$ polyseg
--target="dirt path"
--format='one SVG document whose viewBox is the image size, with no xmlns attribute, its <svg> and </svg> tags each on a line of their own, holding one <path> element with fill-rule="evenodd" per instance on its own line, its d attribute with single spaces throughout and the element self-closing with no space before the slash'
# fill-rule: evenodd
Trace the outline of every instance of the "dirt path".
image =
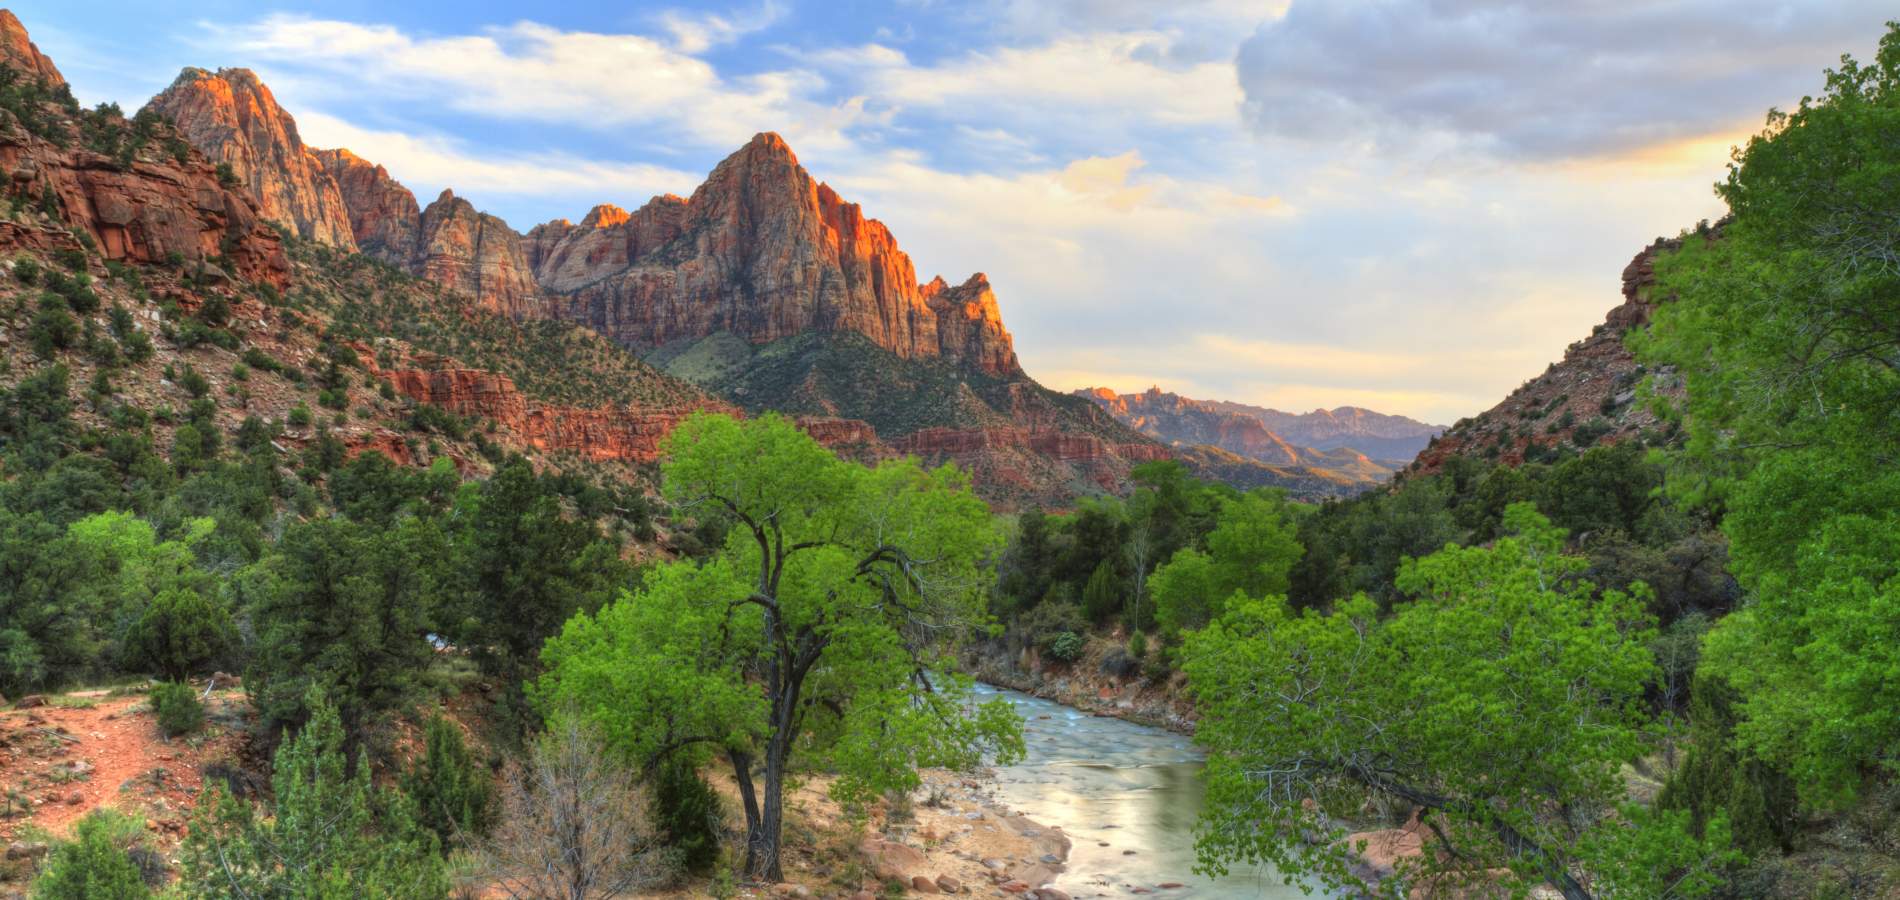
<svg viewBox="0 0 1900 900">
<path fill-rule="evenodd" d="M 230 756 L 239 737 L 214 725 L 199 735 L 173 740 L 163 738 L 142 695 L 111 696 L 103 692 L 84 692 L 55 698 L 49 705 L 0 712 L 0 788 L 14 800 L 12 815 L 0 820 L 0 839 L 11 840 L 30 824 L 60 837 L 69 837 L 71 825 L 97 807 L 110 806 L 147 819 L 148 827 L 161 833 L 180 834 L 188 812 L 202 787 L 202 768 L 206 763 Z M 233 699 L 221 693 L 211 700 L 213 712 Z M 31 810 L 17 809 L 22 799 Z"/>
</svg>

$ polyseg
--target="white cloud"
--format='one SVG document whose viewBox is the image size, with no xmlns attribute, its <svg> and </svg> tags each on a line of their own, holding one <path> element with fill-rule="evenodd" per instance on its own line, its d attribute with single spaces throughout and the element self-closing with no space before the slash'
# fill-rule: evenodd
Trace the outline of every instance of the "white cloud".
<svg viewBox="0 0 1900 900">
<path fill-rule="evenodd" d="M 736 13 L 709 13 L 697 11 L 668 10 L 658 14 L 657 19 L 662 28 L 672 35 L 675 48 L 685 54 L 699 54 L 715 46 L 728 44 L 748 35 L 767 29 L 785 17 L 786 9 L 782 4 L 768 0 L 757 8 Z"/>
<path fill-rule="evenodd" d="M 235 50 L 269 60 L 271 68 L 314 67 L 337 78 L 342 100 L 365 89 L 399 98 L 435 100 L 461 112 L 487 117 L 535 120 L 594 128 L 659 125 L 695 144 L 736 147 L 758 131 L 779 130 L 809 145 L 836 144 L 851 118 L 849 108 L 827 108 L 808 99 L 822 83 L 814 74 L 787 70 L 725 78 L 710 64 L 650 36 L 560 30 L 526 20 L 475 35 L 419 38 L 390 27 L 276 14 L 256 23 L 228 28 L 208 26 Z"/>
<path fill-rule="evenodd" d="M 664 193 L 689 194 L 704 175 L 638 162 L 612 163 L 560 154 L 508 155 L 482 155 L 457 139 L 362 128 L 321 112 L 298 115 L 299 130 L 311 146 L 347 148 L 359 156 L 384 166 L 425 202 L 442 188 L 450 188 L 480 205 L 489 198 L 519 196 L 575 198 L 576 216 L 594 203 L 609 199 L 631 208 L 646 198 Z M 536 222 L 510 223 L 524 232 Z"/>
<path fill-rule="evenodd" d="M 1569 159 L 1614 153 L 1710 135 L 1744 116 L 1758 122 L 1768 106 L 1791 104 L 1818 83 L 1818 68 L 1848 48 L 1867 48 L 1893 11 L 1882 0 L 1692 0 L 1552 3 L 1534 0 L 1297 0 L 1280 19 L 1262 25 L 1242 47 L 1237 62 L 1248 121 L 1263 134 L 1330 142 L 1361 134 L 1394 152 L 1433 153 L 1450 141 L 1463 150 L 1521 159 Z"/>
<path fill-rule="evenodd" d="M 860 90 L 878 102 L 915 108 L 983 110 L 986 115 L 1023 119 L 1114 114 L 1126 124 L 1129 119 L 1171 125 L 1226 123 L 1236 117 L 1242 97 L 1230 63 L 1210 60 L 1174 66 L 1165 59 L 1176 38 L 1166 33 L 1136 31 L 1066 36 L 1030 46 L 977 50 L 933 66 L 915 66 L 900 52 L 879 44 L 813 55 L 812 61 L 855 68 L 862 79 Z"/>
</svg>

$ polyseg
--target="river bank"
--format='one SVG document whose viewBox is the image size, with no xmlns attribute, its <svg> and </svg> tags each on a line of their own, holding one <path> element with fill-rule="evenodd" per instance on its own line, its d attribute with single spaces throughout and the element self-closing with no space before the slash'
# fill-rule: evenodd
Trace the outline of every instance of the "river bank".
<svg viewBox="0 0 1900 900">
<path fill-rule="evenodd" d="M 1068 894 L 1045 887 L 1062 873 L 1073 843 L 1064 831 L 1027 817 L 996 798 L 994 770 L 963 773 L 932 769 L 921 772 L 922 784 L 904 803 L 877 802 L 860 818 L 853 818 L 828 795 L 831 778 L 809 778 L 787 795 L 784 855 L 785 881 L 776 885 L 737 885 L 733 895 L 746 898 L 780 897 L 863 900 L 893 896 L 934 894 L 1026 897 L 1030 900 L 1069 900 Z M 727 799 L 728 811 L 737 810 L 737 793 L 729 775 L 714 771 L 710 780 Z M 685 898 L 719 894 L 712 885 L 696 884 L 663 896 Z M 727 826 L 735 841 L 742 839 L 743 825 L 735 817 Z"/>
<path fill-rule="evenodd" d="M 1146 660 L 1130 658 L 1123 642 L 1109 637 L 1091 636 L 1080 656 L 1069 663 L 1047 660 L 1032 646 L 1013 653 L 1000 642 L 977 649 L 963 659 L 963 670 L 981 682 L 999 686 L 1098 715 L 1109 716 L 1191 737 L 1198 717 L 1187 693 L 1184 675 L 1174 671 L 1161 678 L 1152 677 Z"/>
</svg>

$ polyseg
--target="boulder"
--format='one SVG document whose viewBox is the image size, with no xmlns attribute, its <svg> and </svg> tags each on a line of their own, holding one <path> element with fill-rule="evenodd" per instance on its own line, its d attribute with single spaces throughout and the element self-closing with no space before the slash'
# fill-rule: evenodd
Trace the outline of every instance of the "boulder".
<svg viewBox="0 0 1900 900">
<path fill-rule="evenodd" d="M 864 837 L 857 848 L 868 869 L 881 881 L 896 880 L 910 884 L 912 872 L 925 867 L 927 861 L 924 855 L 917 849 L 872 835 Z"/>
</svg>

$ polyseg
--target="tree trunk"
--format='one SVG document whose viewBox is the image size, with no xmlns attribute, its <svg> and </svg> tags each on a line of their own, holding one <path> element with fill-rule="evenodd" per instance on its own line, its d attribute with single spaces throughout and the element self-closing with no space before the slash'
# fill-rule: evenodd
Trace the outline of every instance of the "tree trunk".
<svg viewBox="0 0 1900 900">
<path fill-rule="evenodd" d="M 783 781 L 783 762 L 772 758 L 777 755 L 769 753 L 764 774 L 764 790 L 762 817 L 759 839 L 749 849 L 748 874 L 756 880 L 774 884 L 783 881 L 780 853 L 783 805 L 782 799 Z"/>
<path fill-rule="evenodd" d="M 761 858 L 761 848 L 767 844 L 764 822 L 750 770 L 750 755 L 739 751 L 729 751 L 728 755 L 732 763 L 746 821 L 747 835 L 745 863 L 745 870 L 749 875 L 756 871 L 755 861 Z M 769 840 L 772 856 L 776 858 L 777 830 L 774 829 Z"/>
</svg>

